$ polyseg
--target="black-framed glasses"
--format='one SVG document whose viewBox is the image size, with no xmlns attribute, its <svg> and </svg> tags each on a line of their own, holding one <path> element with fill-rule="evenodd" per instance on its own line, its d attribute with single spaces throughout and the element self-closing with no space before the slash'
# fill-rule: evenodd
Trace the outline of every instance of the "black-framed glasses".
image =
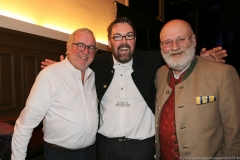
<svg viewBox="0 0 240 160">
<path fill-rule="evenodd" d="M 173 43 L 173 41 L 175 41 L 177 44 L 182 46 L 187 44 L 188 40 L 192 37 L 193 34 L 190 34 L 192 35 L 188 38 L 189 37 L 180 37 L 176 38 L 176 40 L 173 40 L 169 39 L 161 42 L 161 46 L 165 48 L 171 47 Z"/>
<path fill-rule="evenodd" d="M 124 38 L 122 37 L 125 37 L 126 40 L 131 40 L 135 38 L 135 35 L 131 34 L 130 34 L 123 36 L 121 35 L 116 35 L 109 37 L 115 40 L 116 41 L 120 41 Z"/>
<path fill-rule="evenodd" d="M 98 49 L 96 49 L 98 48 L 92 45 L 88 45 L 90 46 L 83 44 L 85 43 L 78 42 L 80 43 L 71 43 L 75 45 L 76 45 L 78 50 L 81 51 L 85 50 L 87 46 L 88 50 L 88 52 L 92 54 L 96 53 Z"/>
</svg>

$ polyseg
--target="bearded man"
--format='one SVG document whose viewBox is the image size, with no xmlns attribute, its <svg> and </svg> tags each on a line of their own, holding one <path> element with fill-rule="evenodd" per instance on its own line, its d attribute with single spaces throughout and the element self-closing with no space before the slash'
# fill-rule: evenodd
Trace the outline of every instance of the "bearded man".
<svg viewBox="0 0 240 160">
<path fill-rule="evenodd" d="M 125 17 L 118 17 L 111 23 L 107 29 L 108 33 L 108 44 L 112 51 L 112 53 L 105 53 L 96 55 L 91 67 L 95 73 L 95 81 L 98 99 L 99 103 L 100 121 L 97 137 L 97 142 L 98 160 L 153 160 L 156 152 L 155 147 L 155 141 L 154 137 L 155 133 L 155 119 L 154 115 L 155 111 L 155 104 L 156 90 L 154 82 L 157 69 L 164 64 L 165 64 L 159 52 L 153 51 L 136 51 L 135 47 L 136 43 L 136 30 L 132 21 Z M 226 51 L 221 49 L 221 47 L 217 47 L 208 51 L 202 48 L 200 55 L 205 58 L 219 62 L 224 62 L 223 58 L 227 56 Z M 55 62 L 47 59 L 46 61 L 42 63 L 42 68 Z"/>
<path fill-rule="evenodd" d="M 158 69 L 155 80 L 157 92 L 156 97 L 155 119 L 156 123 L 157 154 L 156 159 L 168 160 L 171 159 L 211 159 L 217 158 L 232 159 L 240 154 L 240 100 L 239 102 L 240 88 L 239 77 L 236 71 L 232 66 L 225 64 L 212 62 L 195 55 L 196 37 L 190 25 L 185 21 L 177 19 L 169 22 L 164 25 L 160 33 L 160 44 L 162 56 L 167 64 Z"/>
</svg>

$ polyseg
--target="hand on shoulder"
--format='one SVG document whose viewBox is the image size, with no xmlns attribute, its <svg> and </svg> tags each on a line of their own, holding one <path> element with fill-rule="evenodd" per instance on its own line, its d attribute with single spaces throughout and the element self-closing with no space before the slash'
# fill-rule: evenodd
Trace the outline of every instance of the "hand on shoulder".
<svg viewBox="0 0 240 160">
<path fill-rule="evenodd" d="M 210 50 L 206 50 L 206 48 L 202 48 L 200 54 L 200 56 L 204 58 L 212 61 L 225 63 L 225 61 L 226 60 L 222 59 L 228 56 L 227 51 L 222 49 L 222 47 L 216 47 Z"/>
<path fill-rule="evenodd" d="M 45 59 L 45 60 L 41 62 L 41 68 L 43 69 L 50 65 L 51 65 L 57 62 L 49 59 Z M 64 56 L 62 54 L 60 57 L 60 61 L 64 60 Z"/>
</svg>

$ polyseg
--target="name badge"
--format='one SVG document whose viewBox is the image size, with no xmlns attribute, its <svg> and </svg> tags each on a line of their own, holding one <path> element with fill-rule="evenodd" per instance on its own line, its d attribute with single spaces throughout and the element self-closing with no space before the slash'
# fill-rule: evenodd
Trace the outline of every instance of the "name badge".
<svg viewBox="0 0 240 160">
<path fill-rule="evenodd" d="M 133 106 L 133 102 L 131 101 L 115 101 L 114 104 L 115 107 L 132 107 Z"/>
</svg>

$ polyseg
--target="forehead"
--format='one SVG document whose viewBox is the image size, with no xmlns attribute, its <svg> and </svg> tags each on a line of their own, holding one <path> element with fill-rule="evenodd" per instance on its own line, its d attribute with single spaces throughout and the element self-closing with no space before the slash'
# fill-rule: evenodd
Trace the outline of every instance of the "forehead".
<svg viewBox="0 0 240 160">
<path fill-rule="evenodd" d="M 175 29 L 177 30 L 171 30 L 164 32 L 163 31 L 161 35 L 160 36 L 160 40 L 163 41 L 169 39 L 175 39 L 179 37 L 187 37 L 188 36 L 188 32 L 185 31 L 180 29 Z"/>
<path fill-rule="evenodd" d="M 130 32 L 134 32 L 132 27 L 127 23 L 116 23 L 118 24 L 113 25 L 112 30 L 112 34 L 111 32 L 112 35 L 117 34 L 119 34 L 124 35 Z"/>
<path fill-rule="evenodd" d="M 189 33 L 191 29 L 189 29 L 189 28 L 186 24 L 182 23 L 170 23 L 168 24 L 162 28 L 162 30 L 160 34 L 160 40 L 162 41 L 168 39 L 175 39 L 179 37 L 185 36 L 189 36 L 190 33 Z"/>
<path fill-rule="evenodd" d="M 75 34 L 74 41 L 73 39 L 74 43 L 76 43 L 81 42 L 87 45 L 95 45 L 95 40 L 94 36 L 90 33 L 85 31 L 80 31 L 82 32 L 78 32 Z"/>
</svg>

